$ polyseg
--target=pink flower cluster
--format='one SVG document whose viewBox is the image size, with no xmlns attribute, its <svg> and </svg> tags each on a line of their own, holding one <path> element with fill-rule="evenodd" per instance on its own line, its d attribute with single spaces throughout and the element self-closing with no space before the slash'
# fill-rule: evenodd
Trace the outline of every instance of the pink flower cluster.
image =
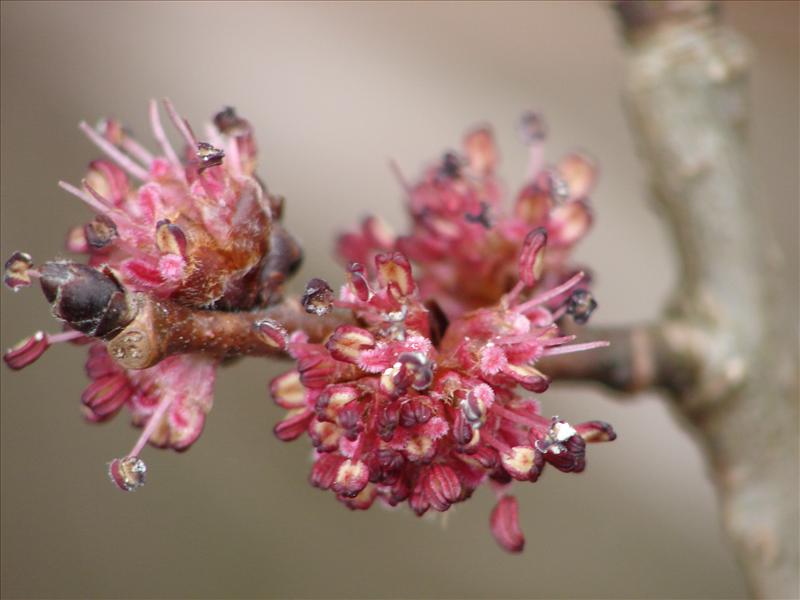
<svg viewBox="0 0 800 600">
<path fill-rule="evenodd" d="M 413 186 L 397 173 L 407 195 L 412 227 L 410 233 L 396 237 L 376 216 L 365 219 L 359 232 L 341 235 L 337 250 L 349 262 L 347 283 L 331 306 L 352 312 L 353 323 L 339 326 L 324 344 L 310 344 L 301 332 L 290 337 L 289 349 L 298 367 L 272 381 L 274 401 L 289 412 L 274 430 L 281 440 L 292 440 L 307 432 L 315 448 L 311 482 L 316 488 L 329 489 L 351 509 L 367 509 L 377 500 L 392 506 L 407 502 L 416 514 L 443 510 L 466 499 L 485 481 L 493 483 L 499 497 L 489 523 L 497 542 L 508 551 L 522 551 L 524 539 L 518 523 L 518 502 L 505 491 L 512 480 L 534 482 L 548 463 L 563 472 L 581 472 L 585 467 L 585 442 L 610 441 L 617 437 L 609 424 L 596 420 L 573 426 L 556 416 L 543 416 L 537 399 L 517 393 L 519 388 L 535 393 L 545 392 L 551 380 L 536 365 L 544 357 L 601 347 L 606 343 L 573 344 L 574 336 L 561 333 L 559 323 L 568 313 L 578 324 L 586 321 L 596 305 L 586 287 L 586 274 L 566 265 L 569 252 L 591 225 L 588 195 L 596 174 L 590 160 L 572 153 L 553 168 L 542 163 L 543 129 L 538 117 L 529 114 L 523 122 L 530 146 L 529 181 L 518 195 L 511 215 L 504 212 L 495 171 L 497 155 L 491 131 L 485 127 L 467 134 L 462 155 L 448 153 Z M 415 263 L 422 275 L 415 281 L 410 262 Z"/>
<path fill-rule="evenodd" d="M 217 114 L 206 132 L 208 142 L 200 141 L 168 100 L 163 104 L 186 148 L 178 154 L 166 137 L 155 101 L 150 104 L 150 122 L 159 153 L 154 154 L 136 141 L 117 121 L 105 120 L 95 129 L 82 122 L 81 129 L 109 158 L 92 161 L 80 188 L 61 181 L 60 187 L 86 203 L 96 214 L 91 222 L 74 228 L 68 235 L 67 250 L 87 255 L 87 265 L 66 261 L 50 261 L 36 270 L 29 255 L 17 253 L 7 262 L 5 282 L 15 290 L 31 284 L 31 278 L 39 278 L 56 316 L 74 327 L 59 335 L 39 332 L 5 354 L 4 359 L 11 368 L 20 369 L 35 361 L 51 344 L 61 341 L 90 343 L 86 370 L 91 382 L 81 396 L 85 417 L 92 422 L 106 421 L 127 406 L 135 426 L 147 426 L 127 458 L 135 462 L 145 443 L 185 451 L 199 436 L 213 401 L 213 387 L 220 358 L 196 353 L 171 356 L 152 367 L 139 370 L 124 369 L 114 361 L 99 338 L 108 339 L 120 330 L 118 322 L 132 293 L 172 301 L 184 307 L 222 311 L 247 311 L 275 302 L 286 274 L 270 262 L 269 248 L 296 244 L 275 220 L 280 217 L 282 199 L 269 194 L 255 175 L 257 149 L 250 124 L 228 108 Z M 112 463 L 112 477 L 119 478 L 119 462 Z M 110 298 L 107 305 L 96 307 L 100 299 Z M 83 319 L 81 312 L 91 313 L 92 319 Z M 137 463 L 141 475 L 144 463 Z"/>
<path fill-rule="evenodd" d="M 510 211 L 504 206 L 496 170 L 498 155 L 491 130 L 483 126 L 465 135 L 462 154 L 447 152 L 439 163 L 427 168 L 417 183 L 411 184 L 395 169 L 406 195 L 412 230 L 404 235 L 396 235 L 378 217 L 370 216 L 363 221 L 360 231 L 344 234 L 338 241 L 338 252 L 345 260 L 370 265 L 375 253 L 401 251 L 420 268 L 420 293 L 423 298 L 436 300 L 449 316 L 496 302 L 516 281 L 516 261 L 525 238 L 532 229 L 543 228 L 547 234 L 547 250 L 541 286 L 551 288 L 578 271 L 566 262 L 570 251 L 587 232 L 592 222 L 589 194 L 597 177 L 593 161 L 581 153 L 569 154 L 556 165 L 545 165 L 543 159 L 544 132 L 541 120 L 534 113 L 523 117 L 523 131 L 530 150 L 527 182 L 519 192 Z"/>
</svg>

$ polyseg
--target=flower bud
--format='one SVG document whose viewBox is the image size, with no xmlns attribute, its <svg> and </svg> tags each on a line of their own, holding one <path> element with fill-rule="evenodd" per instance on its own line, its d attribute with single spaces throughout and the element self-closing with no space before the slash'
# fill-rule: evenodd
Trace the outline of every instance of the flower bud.
<svg viewBox="0 0 800 600">
<path fill-rule="evenodd" d="M 111 480 L 119 489 L 128 492 L 134 491 L 144 485 L 146 472 L 146 464 L 139 458 L 135 456 L 130 456 L 122 458 L 118 458 L 111 461 L 108 466 L 108 473 Z"/>
<path fill-rule="evenodd" d="M 505 494 L 498 502 L 491 513 L 490 520 L 491 531 L 495 539 L 502 548 L 509 552 L 517 553 L 523 550 L 525 541 L 523 534 L 519 526 L 519 511 L 517 498 Z"/>
<path fill-rule="evenodd" d="M 122 373 L 118 372 L 94 380 L 84 391 L 81 396 L 81 400 L 86 410 L 86 417 L 93 422 L 98 422 L 106 420 L 114 415 L 132 395 L 133 391 L 127 377 Z"/>
<path fill-rule="evenodd" d="M 540 227 L 529 232 L 524 240 L 518 264 L 520 280 L 528 287 L 534 286 L 541 277 L 544 266 L 544 253 L 547 240 L 547 229 Z"/>
<path fill-rule="evenodd" d="M 441 511 L 447 510 L 453 502 L 459 500 L 462 490 L 461 482 L 452 467 L 442 464 L 435 464 L 429 468 L 424 479 L 425 485 L 425 491 L 431 506 L 434 510 Z"/>
<path fill-rule="evenodd" d="M 594 162 L 587 156 L 582 154 L 574 153 L 567 156 L 559 163 L 558 168 L 559 175 L 566 183 L 569 189 L 569 196 L 571 200 L 586 198 L 589 192 L 594 185 L 597 175 L 597 168 Z"/>
<path fill-rule="evenodd" d="M 32 336 L 23 340 L 5 352 L 3 359 L 9 367 L 14 370 L 19 370 L 31 364 L 40 358 L 50 346 L 49 340 L 43 332 L 39 331 Z"/>
<path fill-rule="evenodd" d="M 327 282 L 318 278 L 313 278 L 307 284 L 301 300 L 302 305 L 307 313 L 322 316 L 330 312 L 332 308 L 334 299 L 333 290 Z"/>
<path fill-rule="evenodd" d="M 369 331 L 353 325 L 342 325 L 337 328 L 326 343 L 326 347 L 334 359 L 355 364 L 358 363 L 360 353 L 365 349 L 369 349 L 375 346 L 375 338 Z"/>
<path fill-rule="evenodd" d="M 471 170 L 478 174 L 485 176 L 493 172 L 497 162 L 498 154 L 491 129 L 487 127 L 481 127 L 467 134 L 464 140 L 464 148 L 469 164 Z"/>
<path fill-rule="evenodd" d="M 310 483 L 315 487 L 322 489 L 329 489 L 335 482 L 340 467 L 344 461 L 344 458 L 337 454 L 331 453 L 326 453 L 317 458 L 312 469 L 310 477 Z"/>
<path fill-rule="evenodd" d="M 346 497 L 355 497 L 367 485 L 369 476 L 369 470 L 367 466 L 364 462 L 347 459 L 339 466 L 333 486 L 334 491 Z"/>
<path fill-rule="evenodd" d="M 348 282 L 350 287 L 354 294 L 363 302 L 367 302 L 372 294 L 367 281 L 366 269 L 362 264 L 353 262 L 347 267 Z"/>
<path fill-rule="evenodd" d="M 54 316 L 65 321 L 73 328 L 83 333 L 97 337 L 108 337 L 114 335 L 131 322 L 135 315 L 135 307 L 129 304 L 126 293 L 108 269 L 104 272 L 75 262 L 46 262 L 40 269 L 41 277 L 40 283 L 47 300 L 51 303 Z"/>
<path fill-rule="evenodd" d="M 501 453 L 501 463 L 506 472 L 513 478 L 520 481 L 534 481 L 537 479 L 544 461 L 541 452 L 529 446 L 514 446 L 509 453 L 505 452 Z"/>
<path fill-rule="evenodd" d="M 293 370 L 276 377 L 270 382 L 270 392 L 274 402 L 278 405 L 289 410 L 299 408 L 306 405 L 306 392 L 304 387 L 300 381 L 300 375 L 298 371 Z"/>
<path fill-rule="evenodd" d="M 331 452 L 337 449 L 342 435 L 341 429 L 335 424 L 314 419 L 309 425 L 308 432 L 314 446 L 318 452 Z"/>
<path fill-rule="evenodd" d="M 399 252 L 389 254 L 379 254 L 375 258 L 378 280 L 381 286 L 388 288 L 391 295 L 398 300 L 410 295 L 415 290 L 415 284 L 413 279 L 411 266 L 407 258 Z"/>
<path fill-rule="evenodd" d="M 588 443 L 612 441 L 616 439 L 617 435 L 613 428 L 609 423 L 602 421 L 589 421 L 575 426 L 576 432 Z"/>
<path fill-rule="evenodd" d="M 290 441 L 295 439 L 305 433 L 314 414 L 310 409 L 296 409 L 291 411 L 280 421 L 275 426 L 273 431 L 277 438 L 283 441 Z"/>
<path fill-rule="evenodd" d="M 253 324 L 260 338 L 266 346 L 280 350 L 286 350 L 288 343 L 288 332 L 281 324 L 271 319 L 263 319 Z"/>
</svg>

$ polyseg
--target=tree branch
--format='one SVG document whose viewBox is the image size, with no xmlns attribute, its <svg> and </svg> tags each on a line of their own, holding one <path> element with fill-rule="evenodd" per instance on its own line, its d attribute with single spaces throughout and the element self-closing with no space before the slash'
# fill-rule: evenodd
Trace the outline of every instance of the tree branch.
<svg viewBox="0 0 800 600">
<path fill-rule="evenodd" d="M 796 362 L 781 308 L 776 308 L 782 283 L 768 257 L 769 238 L 763 234 L 753 202 L 746 147 L 746 77 L 750 61 L 745 43 L 719 22 L 717 7 L 713 2 L 667 0 L 660 2 L 616 1 L 615 5 L 628 50 L 626 108 L 659 205 L 671 228 L 681 265 L 680 284 L 662 322 L 656 324 L 591 332 L 589 337 L 611 339 L 611 348 L 548 362 L 542 370 L 562 379 L 599 381 L 618 391 L 634 392 L 647 388 L 663 388 L 676 408 L 695 429 L 707 452 L 723 510 L 723 520 L 755 597 L 788 598 L 798 595 L 798 415 Z"/>
<path fill-rule="evenodd" d="M 238 356 L 285 356 L 285 340 L 280 339 L 287 333 L 298 330 L 306 332 L 312 341 L 321 341 L 336 327 L 351 320 L 347 315 L 337 312 L 322 316 L 307 313 L 297 299 L 290 298 L 263 310 L 247 312 L 229 312 L 191 308 L 170 301 L 158 300 L 144 294 L 135 294 L 133 303 L 136 307 L 136 317 L 108 342 L 109 354 L 122 366 L 129 369 L 141 369 L 149 367 L 174 354 L 199 352 L 221 357 Z M 265 321 L 272 321 L 265 326 L 258 326 Z"/>
</svg>

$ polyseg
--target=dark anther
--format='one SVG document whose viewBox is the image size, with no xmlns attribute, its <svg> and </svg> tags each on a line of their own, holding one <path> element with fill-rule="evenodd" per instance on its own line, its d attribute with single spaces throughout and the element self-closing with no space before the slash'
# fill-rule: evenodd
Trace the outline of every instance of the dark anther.
<svg viewBox="0 0 800 600">
<path fill-rule="evenodd" d="M 87 243 L 93 248 L 98 249 L 106 247 L 117 238 L 118 234 L 116 225 L 112 219 L 107 216 L 102 214 L 97 214 L 93 220 L 84 226 L 84 232 Z"/>
<path fill-rule="evenodd" d="M 329 284 L 324 280 L 317 278 L 313 278 L 308 283 L 301 300 L 303 306 L 306 312 L 320 316 L 327 314 L 332 308 L 334 298 L 333 291 Z"/>
<path fill-rule="evenodd" d="M 214 124 L 221 133 L 234 136 L 244 134 L 249 128 L 249 123 L 237 115 L 235 109 L 231 107 L 224 107 L 221 111 L 216 114 L 214 118 Z"/>
<path fill-rule="evenodd" d="M 592 313 L 597 307 L 597 303 L 590 292 L 584 289 L 580 289 L 574 291 L 566 303 L 566 310 L 568 314 L 572 315 L 574 321 L 578 324 L 583 324 L 588 321 Z"/>
<path fill-rule="evenodd" d="M 197 148 L 196 155 L 200 163 L 200 168 L 203 169 L 221 165 L 225 155 L 223 150 L 219 149 L 208 143 L 204 142 L 197 142 Z"/>
<path fill-rule="evenodd" d="M 73 328 L 83 333 L 97 337 L 111 337 L 131 322 L 136 312 L 130 305 L 126 293 L 110 272 L 103 272 L 82 264 L 71 262 L 48 262 L 41 266 L 41 287 L 47 299 L 51 304 L 54 316 L 65 321 Z"/>
<path fill-rule="evenodd" d="M 546 138 L 546 125 L 541 115 L 534 111 L 527 111 L 521 116 L 519 128 L 525 144 L 533 144 Z"/>
<path fill-rule="evenodd" d="M 465 218 L 468 222 L 480 224 L 487 229 L 491 229 L 491 222 L 489 216 L 489 206 L 486 202 L 480 201 L 480 211 L 476 214 L 466 213 Z"/>
<path fill-rule="evenodd" d="M 456 179 L 460 177 L 461 171 L 461 160 L 454 152 L 447 152 L 443 157 L 440 169 L 440 174 L 451 179 Z"/>
</svg>

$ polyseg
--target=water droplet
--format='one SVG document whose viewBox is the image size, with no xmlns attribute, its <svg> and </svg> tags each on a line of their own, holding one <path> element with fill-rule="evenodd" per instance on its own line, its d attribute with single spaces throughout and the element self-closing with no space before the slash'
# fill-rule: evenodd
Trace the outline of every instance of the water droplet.
<svg viewBox="0 0 800 600">
<path fill-rule="evenodd" d="M 138 457 L 132 456 L 122 458 L 118 458 L 111 461 L 108 466 L 108 473 L 111 480 L 119 489 L 128 492 L 134 491 L 143 486 L 145 482 L 145 476 L 147 468 L 145 463 Z"/>
</svg>

